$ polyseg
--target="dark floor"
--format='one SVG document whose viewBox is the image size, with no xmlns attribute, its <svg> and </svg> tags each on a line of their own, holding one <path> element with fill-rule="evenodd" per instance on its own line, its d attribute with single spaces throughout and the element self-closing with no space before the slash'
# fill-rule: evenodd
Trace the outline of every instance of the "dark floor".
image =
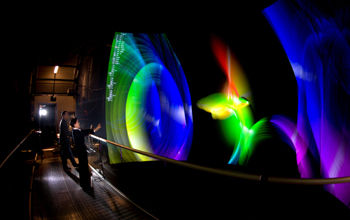
<svg viewBox="0 0 350 220">
<path fill-rule="evenodd" d="M 155 219 L 134 205 L 114 190 L 96 175 L 93 171 L 92 180 L 93 191 L 89 192 L 83 191 L 79 184 L 79 173 L 73 168 L 69 171 L 64 171 L 62 168 L 61 158 L 53 154 L 44 152 L 44 159 L 35 172 L 33 193 L 32 202 L 32 213 L 33 219 Z M 72 167 L 69 161 L 68 166 Z"/>
</svg>

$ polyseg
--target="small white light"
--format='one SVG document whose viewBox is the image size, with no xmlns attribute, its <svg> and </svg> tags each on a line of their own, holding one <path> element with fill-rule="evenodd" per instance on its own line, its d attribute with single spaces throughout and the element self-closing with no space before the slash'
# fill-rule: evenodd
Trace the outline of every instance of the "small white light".
<svg viewBox="0 0 350 220">
<path fill-rule="evenodd" d="M 54 73 L 55 75 L 57 73 L 59 66 L 55 66 Z"/>
<path fill-rule="evenodd" d="M 40 115 L 47 115 L 47 110 L 45 109 L 40 109 L 39 112 Z"/>
</svg>

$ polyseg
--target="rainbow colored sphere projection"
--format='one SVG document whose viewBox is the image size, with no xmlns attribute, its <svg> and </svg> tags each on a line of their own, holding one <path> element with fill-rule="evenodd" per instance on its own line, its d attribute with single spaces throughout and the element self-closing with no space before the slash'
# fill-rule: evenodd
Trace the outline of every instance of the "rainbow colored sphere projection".
<svg viewBox="0 0 350 220">
<path fill-rule="evenodd" d="M 281 0 L 266 8 L 263 12 L 279 39 L 286 53 L 294 72 L 298 86 L 298 117 L 296 122 L 281 116 L 275 116 L 270 121 L 283 130 L 293 144 L 296 154 L 299 171 L 302 177 L 312 178 L 318 175 L 324 178 L 333 178 L 350 176 L 350 29 L 350 7 L 339 7 L 339 2 L 333 5 L 332 1 L 318 5 L 310 1 L 292 1 Z M 350 183 L 325 185 L 325 189 L 335 196 L 347 206 L 350 202 Z"/>
<path fill-rule="evenodd" d="M 113 40 L 108 71 L 106 97 L 106 121 L 107 139 L 123 145 L 147 152 L 177 160 L 186 160 L 188 156 L 192 142 L 193 130 L 193 123 L 191 99 L 186 79 L 180 63 L 172 49 L 165 34 L 137 34 L 116 32 Z M 121 152 L 123 161 L 143 161 L 152 160 L 151 158 L 127 151 L 122 151 L 113 146 L 108 146 L 109 155 L 111 164 L 121 162 Z"/>
</svg>

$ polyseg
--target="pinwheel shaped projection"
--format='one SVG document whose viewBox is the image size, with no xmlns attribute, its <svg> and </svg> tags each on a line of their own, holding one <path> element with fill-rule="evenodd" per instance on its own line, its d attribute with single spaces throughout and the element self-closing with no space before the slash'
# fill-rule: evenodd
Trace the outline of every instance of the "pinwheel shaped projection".
<svg viewBox="0 0 350 220">
<path fill-rule="evenodd" d="M 250 107 L 252 100 L 251 93 L 248 81 L 240 65 L 229 47 L 219 38 L 213 35 L 211 39 L 211 47 L 219 65 L 226 76 L 227 82 L 225 87 L 222 93 L 216 93 L 201 99 L 196 103 L 198 107 L 212 114 L 213 119 L 220 119 L 223 129 L 223 134 L 233 148 L 233 153 L 228 163 L 231 164 L 242 164 L 245 162 L 248 150 L 248 145 L 246 144 L 250 133 L 250 129 L 254 122 L 252 111 Z M 248 97 L 251 101 L 248 101 Z"/>
<path fill-rule="evenodd" d="M 107 78 L 106 105 L 106 115 L 107 139 L 129 147 L 178 160 L 187 160 L 192 141 L 193 129 L 191 100 L 187 83 L 183 70 L 165 35 L 161 34 L 143 34 L 121 33 L 117 32 L 113 41 Z M 133 153 L 129 151 L 122 151 L 122 161 L 144 161 L 151 160 L 151 158 Z M 108 146 L 109 154 L 111 163 L 117 163 L 121 161 L 120 151 L 114 147 Z"/>
</svg>

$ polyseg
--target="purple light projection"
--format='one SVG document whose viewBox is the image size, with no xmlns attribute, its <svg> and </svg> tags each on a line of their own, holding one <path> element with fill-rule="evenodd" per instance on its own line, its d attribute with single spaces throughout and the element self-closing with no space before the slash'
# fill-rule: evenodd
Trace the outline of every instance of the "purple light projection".
<svg viewBox="0 0 350 220">
<path fill-rule="evenodd" d="M 313 178 L 319 175 L 323 178 L 330 178 L 350 176 L 350 41 L 350 10 L 349 5 L 343 6 L 342 3 L 330 1 L 322 4 L 310 1 L 288 1 L 280 0 L 263 11 L 265 16 L 274 30 L 282 45 L 293 69 L 298 85 L 298 117 L 296 122 L 281 116 L 274 116 L 270 121 L 286 133 L 294 144 L 299 170 L 303 178 Z M 346 205 L 350 203 L 350 183 L 326 185 L 323 187 Z"/>
</svg>

